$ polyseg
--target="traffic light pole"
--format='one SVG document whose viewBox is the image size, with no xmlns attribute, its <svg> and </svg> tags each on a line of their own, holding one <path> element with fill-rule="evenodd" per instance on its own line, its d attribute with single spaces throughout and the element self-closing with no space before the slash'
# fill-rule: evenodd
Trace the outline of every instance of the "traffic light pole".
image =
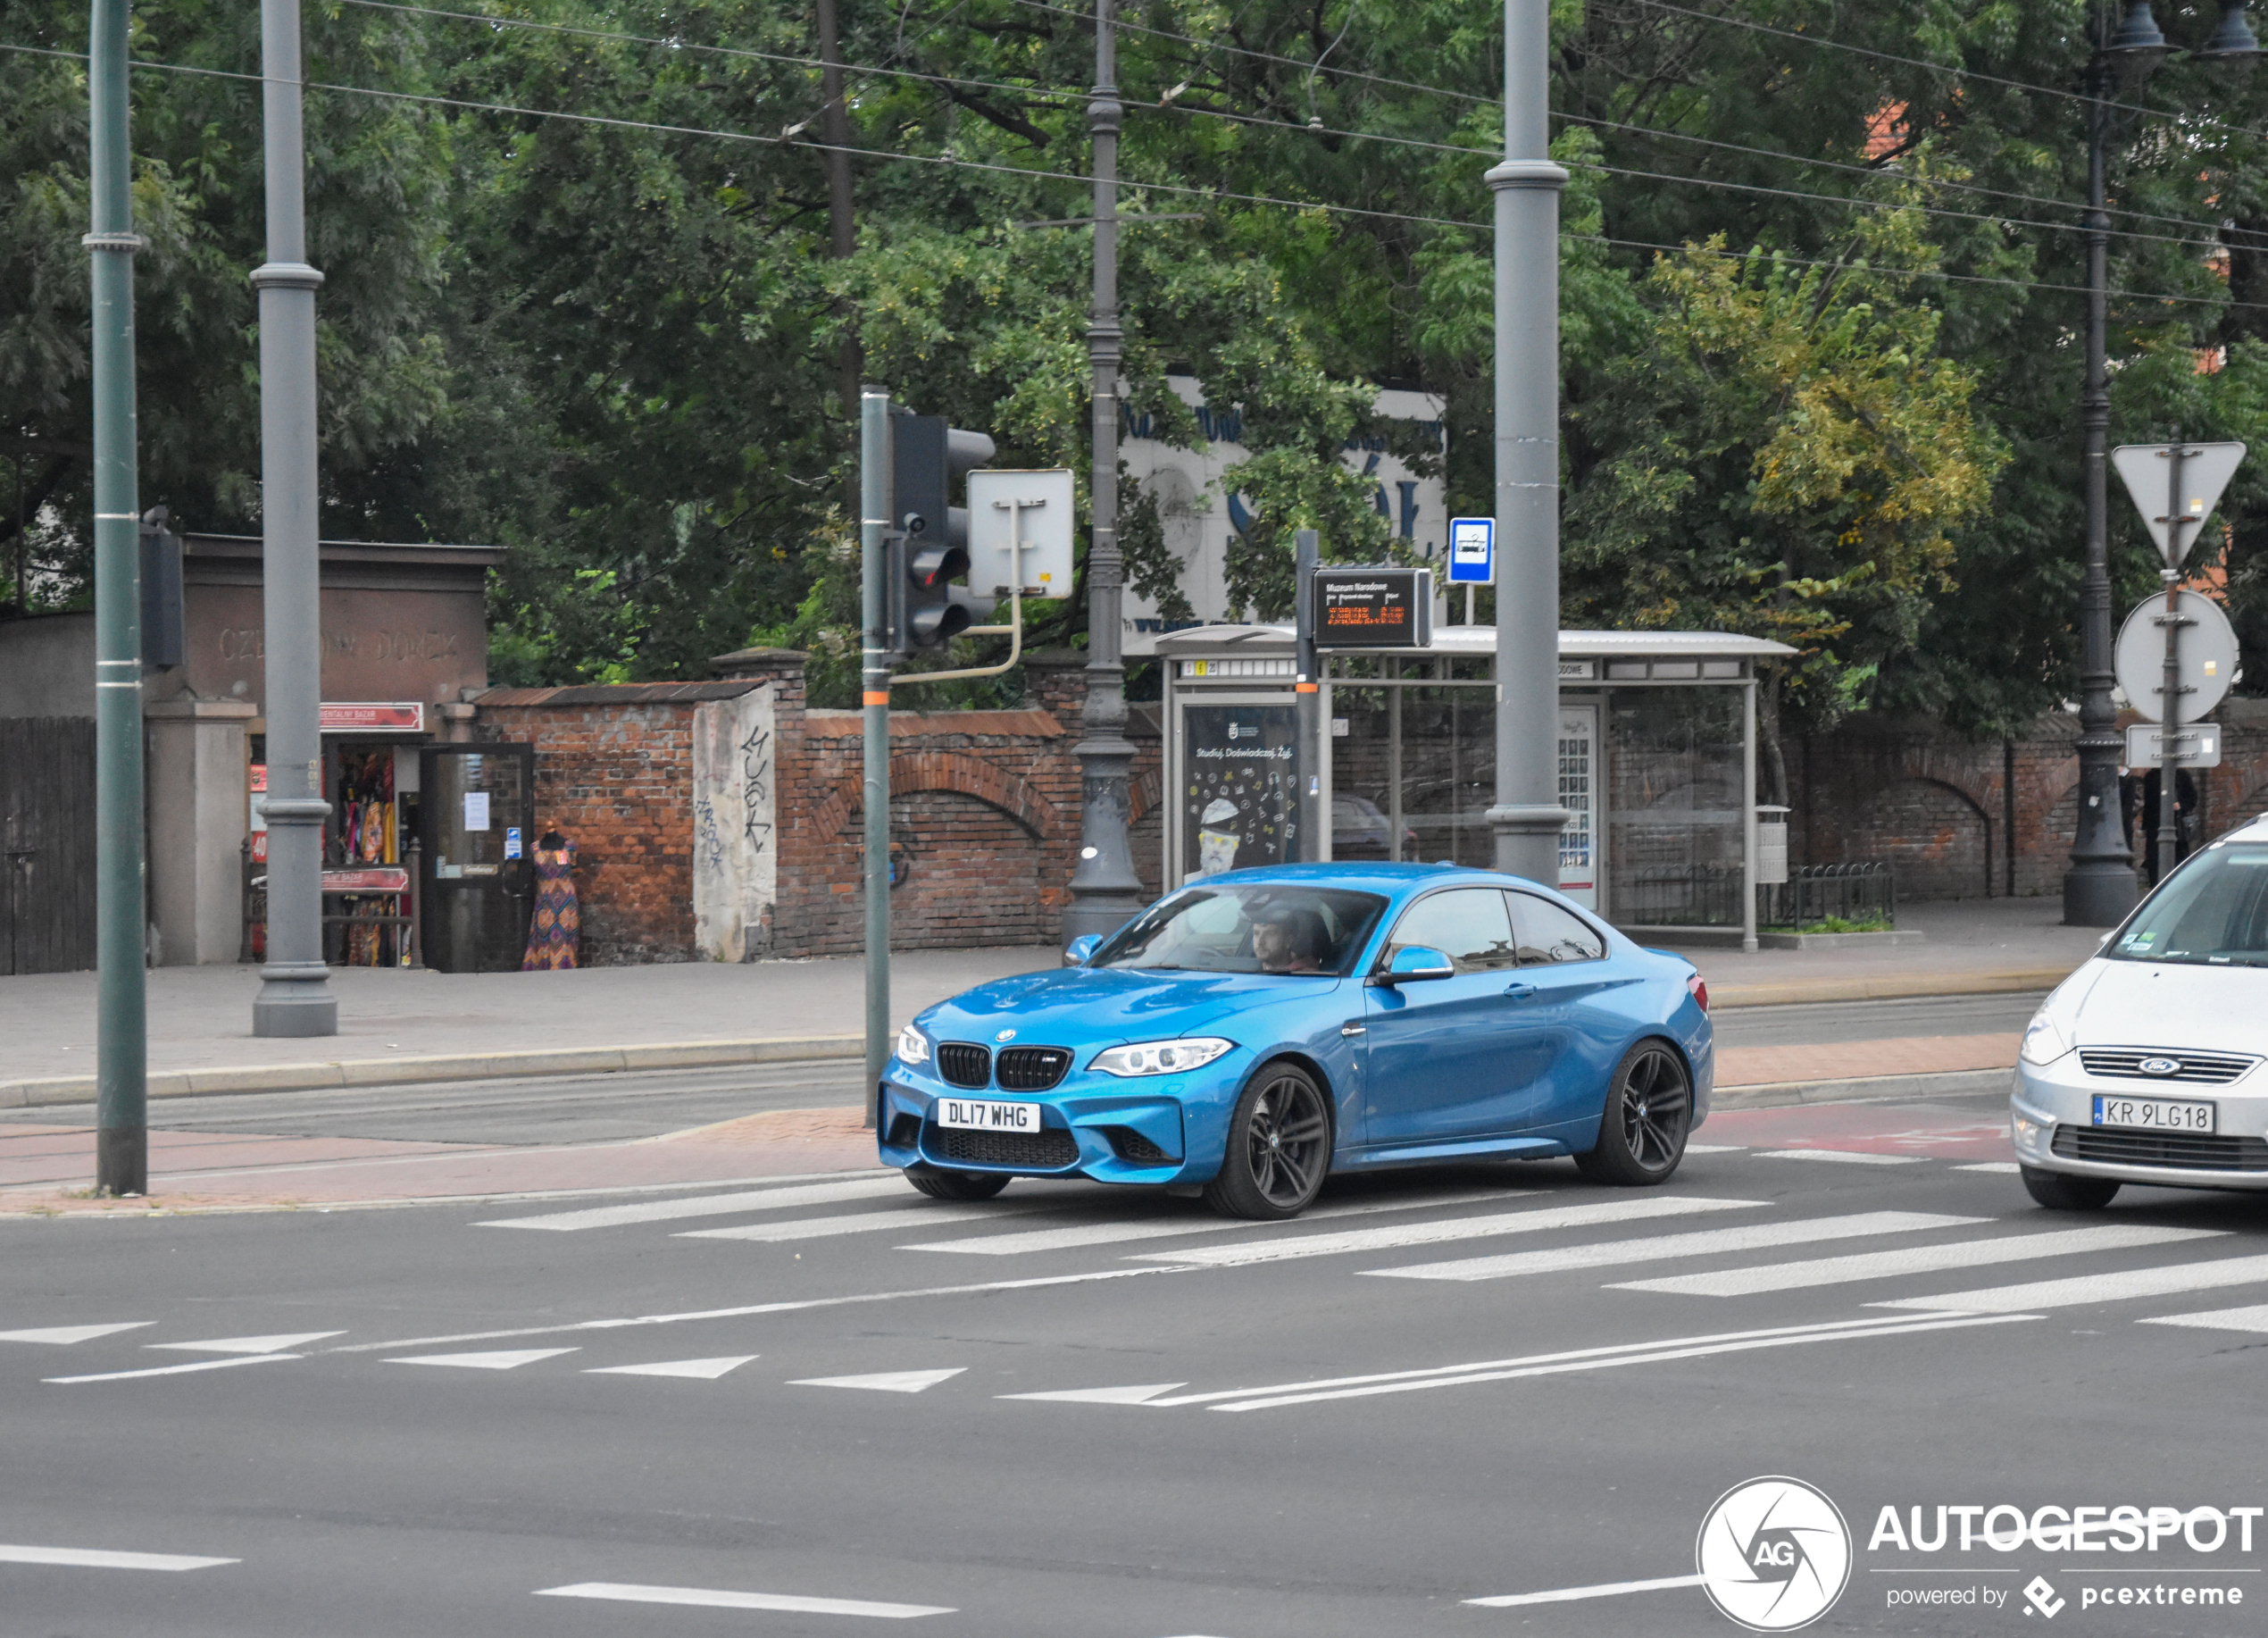
<svg viewBox="0 0 2268 1638">
<path fill-rule="evenodd" d="M 143 244 L 131 225 L 127 0 L 96 0 L 92 8 L 89 72 L 92 230 L 82 241 L 91 255 L 96 647 L 97 1189 L 111 1195 L 143 1195 L 147 1190 L 143 748 L 133 255 Z"/>
<path fill-rule="evenodd" d="M 1313 529 L 1301 529 L 1295 535 L 1295 623 L 1296 637 L 1294 803 L 1297 827 L 1288 856 L 1294 861 L 1316 862 L 1322 860 L 1320 777 L 1324 753 L 1320 711 L 1320 683 L 1313 633 L 1313 577 L 1320 562 L 1319 533 Z"/>
<path fill-rule="evenodd" d="M 861 527 L 863 623 L 862 646 L 863 873 L 865 967 L 865 1102 L 867 1124 L 875 1124 L 880 1080 L 889 1054 L 889 708 L 892 655 L 888 627 L 890 431 L 888 396 L 870 389 L 861 397 Z"/>
<path fill-rule="evenodd" d="M 2179 606 L 2179 569 L 2170 566 L 2162 571 L 2165 599 L 2164 616 L 2164 656 L 2161 708 L 2161 783 L 2155 870 L 2153 885 L 2163 882 L 2179 860 L 2178 773 L 2181 743 L 2178 731 L 2183 718 L 2179 654 L 2180 631 L 2184 623 Z M 2167 559 L 2176 564 L 2186 556 L 2180 531 L 2189 522 L 2182 505 L 2181 472 L 2185 452 L 2178 429 L 2168 452 Z"/>
</svg>

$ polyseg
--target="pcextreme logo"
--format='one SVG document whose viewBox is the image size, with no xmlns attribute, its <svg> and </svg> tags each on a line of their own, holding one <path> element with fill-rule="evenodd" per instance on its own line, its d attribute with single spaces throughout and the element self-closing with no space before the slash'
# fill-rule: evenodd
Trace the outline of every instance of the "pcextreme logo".
<svg viewBox="0 0 2268 1638">
<path fill-rule="evenodd" d="M 1705 1514 L 1696 1544 L 1697 1569 L 1706 1594 L 1722 1614 L 1749 1631 L 1786 1633 L 1811 1624 L 1831 1609 L 1848 1584 L 1853 1559 L 1851 1533 L 1839 1509 L 1823 1492 L 1798 1479 L 1764 1475 L 1747 1481 L 1722 1494 Z"/>
</svg>

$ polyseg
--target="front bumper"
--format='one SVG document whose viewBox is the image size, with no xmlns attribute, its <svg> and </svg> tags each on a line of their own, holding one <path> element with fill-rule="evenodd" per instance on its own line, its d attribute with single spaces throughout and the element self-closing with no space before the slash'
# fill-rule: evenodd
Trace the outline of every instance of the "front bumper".
<svg viewBox="0 0 2268 1638">
<path fill-rule="evenodd" d="M 2090 1075 L 2074 1050 L 2044 1066 L 2019 1061 L 2011 1094 L 2012 1135 L 2017 1158 L 2024 1166 L 2057 1173 L 2168 1187 L 2268 1191 L 2268 1066 L 2259 1066 L 2226 1085 L 2195 1084 Z M 2217 1106 L 2217 1130 L 2211 1137 L 2170 1134 L 2163 1138 L 2092 1125 L 2093 1099 L 2097 1095 L 2140 1096 L 2211 1102 Z"/>
</svg>

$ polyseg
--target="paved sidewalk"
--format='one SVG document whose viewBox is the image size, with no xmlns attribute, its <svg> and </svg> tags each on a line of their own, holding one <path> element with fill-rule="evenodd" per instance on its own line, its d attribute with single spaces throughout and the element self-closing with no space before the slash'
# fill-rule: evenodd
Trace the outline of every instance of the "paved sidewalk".
<svg viewBox="0 0 2268 1638">
<path fill-rule="evenodd" d="M 1828 949 L 1742 951 L 1698 946 L 1680 950 L 1694 961 L 1710 987 L 1713 1006 L 1730 1007 L 2049 989 L 2095 952 L 2105 930 L 2064 926 L 2060 898 L 2040 897 L 1916 904 L 1898 909 L 1898 929 L 1923 932 L 1922 943 Z"/>
</svg>

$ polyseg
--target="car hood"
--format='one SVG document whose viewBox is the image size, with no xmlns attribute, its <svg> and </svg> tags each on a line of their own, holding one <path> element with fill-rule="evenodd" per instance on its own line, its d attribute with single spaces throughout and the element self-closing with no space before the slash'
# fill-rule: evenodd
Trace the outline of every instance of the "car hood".
<svg viewBox="0 0 2268 1638">
<path fill-rule="evenodd" d="M 2074 1045 L 2147 1047 L 2268 1055 L 2268 968 L 2219 967 L 2097 958 L 2074 976 L 2072 987 L 2079 992 L 2065 1002 Z"/>
<path fill-rule="evenodd" d="M 934 1037 L 991 1043 L 1006 1028 L 1027 1044 L 1082 1045 L 1167 1038 L 1190 1033 L 1257 1007 L 1308 1001 L 1332 993 L 1344 981 L 1319 978 L 1287 978 L 1263 974 L 1083 968 L 1026 974 L 994 981 L 959 994 L 921 1015 L 917 1022 Z"/>
</svg>

